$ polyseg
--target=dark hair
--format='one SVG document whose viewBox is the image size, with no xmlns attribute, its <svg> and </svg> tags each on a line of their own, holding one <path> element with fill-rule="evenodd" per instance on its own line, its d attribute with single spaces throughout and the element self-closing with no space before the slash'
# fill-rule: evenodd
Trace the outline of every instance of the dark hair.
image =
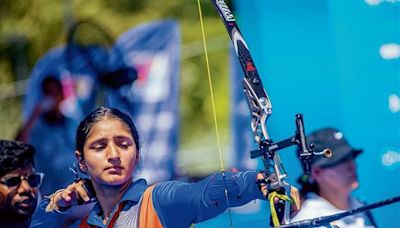
<svg viewBox="0 0 400 228">
<path fill-rule="evenodd" d="M 310 177 L 310 176 L 304 174 L 298 178 L 297 182 L 300 184 L 301 184 L 300 193 L 300 197 L 303 199 L 305 199 L 307 194 L 311 192 L 316 194 L 319 195 L 319 187 L 317 182 L 312 180 Z"/>
<path fill-rule="evenodd" d="M 0 140 L 0 176 L 2 176 L 9 172 L 15 170 L 19 168 L 24 168 L 26 165 L 31 164 L 34 166 L 34 156 L 35 150 L 32 145 L 16 141 L 6 140 Z"/>
<path fill-rule="evenodd" d="M 83 149 L 88 135 L 93 125 L 101 120 L 110 118 L 113 119 L 118 119 L 130 129 L 132 136 L 134 140 L 137 152 L 139 154 L 140 145 L 139 142 L 139 136 L 136 128 L 132 120 L 129 115 L 115 108 L 100 107 L 95 110 L 88 115 L 80 123 L 77 130 L 76 135 L 76 150 L 82 153 L 82 156 L 84 156 Z"/>
<path fill-rule="evenodd" d="M 63 91 L 63 87 L 60 80 L 54 76 L 50 75 L 43 79 L 43 80 L 41 84 L 42 90 L 44 94 L 48 94 L 49 92 L 48 90 L 49 86 L 55 86 L 59 92 Z"/>
</svg>

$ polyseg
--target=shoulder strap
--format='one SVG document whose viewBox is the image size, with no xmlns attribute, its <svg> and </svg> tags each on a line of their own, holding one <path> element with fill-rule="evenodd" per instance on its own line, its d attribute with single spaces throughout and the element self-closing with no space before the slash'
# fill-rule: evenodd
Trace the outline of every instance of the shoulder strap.
<svg viewBox="0 0 400 228">
<path fill-rule="evenodd" d="M 126 203 L 127 202 L 123 202 L 118 205 L 118 208 L 108 225 L 107 227 L 110 228 L 114 227 L 114 225 L 122 209 Z M 89 215 L 86 215 L 81 221 L 81 222 L 78 227 L 81 228 L 93 228 L 97 226 L 92 226 L 88 224 L 87 220 Z"/>
<path fill-rule="evenodd" d="M 86 215 L 81 221 L 81 222 L 78 227 L 81 228 L 90 228 L 91 226 L 87 223 L 88 217 L 88 215 Z"/>
<path fill-rule="evenodd" d="M 143 194 L 141 202 L 139 218 L 139 228 L 144 228 L 148 227 L 155 228 L 161 228 L 163 227 L 160 221 L 156 211 L 153 204 L 152 197 L 152 193 L 155 186 L 156 185 L 151 185 L 153 186 L 148 187 Z"/>
</svg>

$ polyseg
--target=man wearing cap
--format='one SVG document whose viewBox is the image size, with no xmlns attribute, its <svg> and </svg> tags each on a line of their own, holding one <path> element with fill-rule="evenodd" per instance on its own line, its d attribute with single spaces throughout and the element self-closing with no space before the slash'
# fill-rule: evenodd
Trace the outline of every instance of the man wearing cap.
<svg viewBox="0 0 400 228">
<path fill-rule="evenodd" d="M 0 140 L 0 227 L 28 227 L 30 223 L 32 214 L 34 213 L 37 204 L 39 193 L 38 189 L 43 179 L 43 174 L 34 172 L 34 147 L 28 144 L 7 140 Z"/>
<path fill-rule="evenodd" d="M 339 130 L 332 128 L 324 128 L 314 132 L 307 136 L 308 142 L 314 144 L 314 151 L 318 152 L 329 148 L 333 153 L 330 158 L 318 157 L 312 164 L 310 177 L 304 175 L 298 180 L 302 186 L 301 193 L 303 202 L 301 209 L 295 217 L 291 220 L 292 222 L 324 216 L 331 215 L 362 206 L 361 202 L 349 194 L 359 186 L 356 170 L 355 159 L 363 150 L 352 148 Z M 345 217 L 330 224 L 339 226 L 340 228 L 375 227 L 375 224 L 370 213 L 362 213 L 356 215 Z"/>
</svg>

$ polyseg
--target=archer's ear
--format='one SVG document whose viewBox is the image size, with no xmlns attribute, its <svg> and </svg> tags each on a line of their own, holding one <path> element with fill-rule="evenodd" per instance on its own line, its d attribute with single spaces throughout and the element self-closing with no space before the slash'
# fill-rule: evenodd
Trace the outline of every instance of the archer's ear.
<svg viewBox="0 0 400 228">
<path fill-rule="evenodd" d="M 311 179 L 315 181 L 319 181 L 321 172 L 321 168 L 317 166 L 318 167 L 313 167 L 311 171 Z"/>
<path fill-rule="evenodd" d="M 78 166 L 81 172 L 82 171 L 83 173 L 87 173 L 87 168 L 83 155 L 80 151 L 75 151 L 75 155 L 77 159 L 79 162 Z"/>
<path fill-rule="evenodd" d="M 136 155 L 135 162 L 137 165 L 140 161 L 140 154 L 138 153 Z"/>
</svg>

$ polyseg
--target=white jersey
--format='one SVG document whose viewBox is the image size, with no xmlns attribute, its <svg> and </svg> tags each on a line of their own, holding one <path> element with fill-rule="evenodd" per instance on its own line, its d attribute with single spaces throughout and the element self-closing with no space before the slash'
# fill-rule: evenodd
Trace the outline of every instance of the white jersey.
<svg viewBox="0 0 400 228">
<path fill-rule="evenodd" d="M 314 193 L 308 193 L 304 202 L 300 210 L 296 216 L 290 221 L 293 222 L 325 216 L 326 216 L 342 212 L 345 210 L 340 210 L 335 207 L 323 198 Z M 360 213 L 352 216 L 348 216 L 336 221 L 332 222 L 331 225 L 337 226 L 341 228 L 372 228 L 374 227 L 364 213 Z M 358 208 L 364 205 L 355 198 L 351 197 L 350 200 L 350 209 Z"/>
</svg>

